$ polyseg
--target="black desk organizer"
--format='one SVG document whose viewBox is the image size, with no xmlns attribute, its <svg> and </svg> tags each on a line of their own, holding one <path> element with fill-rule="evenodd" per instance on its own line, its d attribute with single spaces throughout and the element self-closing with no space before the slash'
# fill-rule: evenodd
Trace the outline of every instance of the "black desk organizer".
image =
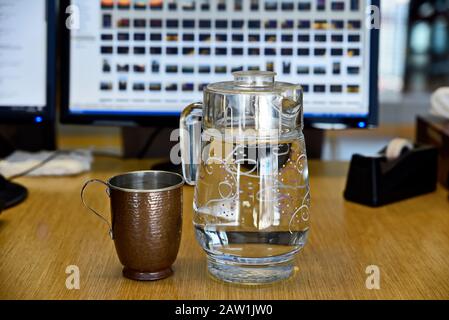
<svg viewBox="0 0 449 320">
<path fill-rule="evenodd" d="M 397 159 L 388 161 L 384 155 L 385 149 L 380 152 L 378 156 L 370 157 L 354 154 L 352 157 L 348 174 L 346 187 L 344 193 L 344 199 L 372 207 L 376 207 L 419 195 L 435 191 L 437 182 L 437 150 L 434 146 L 420 145 L 415 145 L 414 149 L 403 152 Z"/>
</svg>

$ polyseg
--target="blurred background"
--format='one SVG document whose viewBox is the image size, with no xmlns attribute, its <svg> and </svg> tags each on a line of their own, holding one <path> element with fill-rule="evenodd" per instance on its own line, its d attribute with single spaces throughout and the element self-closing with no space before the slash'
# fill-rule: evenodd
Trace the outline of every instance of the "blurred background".
<svg viewBox="0 0 449 320">
<path fill-rule="evenodd" d="M 323 149 L 322 158 L 330 160 L 349 160 L 353 152 L 372 153 L 376 152 L 381 148 L 392 138 L 397 136 L 413 139 L 416 114 L 427 114 L 430 108 L 430 94 L 439 87 L 449 85 L 449 0 L 420 1 L 416 0 L 381 0 L 381 18 L 379 68 L 379 98 L 380 102 L 379 119 L 379 128 L 368 130 L 344 130 L 326 131 Z M 93 133 L 98 137 L 97 148 L 119 153 L 123 151 L 120 142 L 120 129 L 116 127 L 81 127 L 70 125 L 59 125 L 58 131 L 67 138 L 61 141 L 62 146 L 83 147 L 71 141 L 70 136 L 74 136 L 73 140 L 77 140 L 79 134 L 89 135 Z"/>
<path fill-rule="evenodd" d="M 379 119 L 379 129 L 353 132 L 352 130 L 326 132 L 327 139 L 325 144 L 323 157 L 327 159 L 348 160 L 354 152 L 361 152 L 372 153 L 377 151 L 393 137 L 398 136 L 414 140 L 415 130 L 415 119 L 418 114 L 428 114 L 430 107 L 430 95 L 436 88 L 449 86 L 449 1 L 445 0 L 423 1 L 391 0 L 381 0 L 382 22 L 380 34 L 379 81 L 379 98 L 380 102 Z"/>
<path fill-rule="evenodd" d="M 414 139 L 416 114 L 429 114 L 430 104 L 430 94 L 438 88 L 449 84 L 449 0 L 416 1 L 412 0 L 381 0 L 381 18 L 378 85 L 380 102 L 377 128 L 366 130 L 353 129 L 339 130 L 327 130 L 321 133 L 325 137 L 320 158 L 327 160 L 349 160 L 353 153 L 375 153 L 395 136 Z M 128 130 L 115 125 L 109 127 L 106 122 L 99 126 L 86 126 L 63 124 L 56 120 L 57 143 L 60 149 L 93 147 L 96 151 L 118 155 L 129 154 L 125 149 L 123 138 Z M 167 154 L 159 152 L 168 140 L 169 131 L 158 135 L 152 143 L 153 147 L 146 151 L 148 156 L 163 156 Z M 131 139 L 140 148 L 144 146 L 154 129 L 148 127 L 137 129 Z M 162 1 L 149 1 L 150 5 L 156 8 L 162 5 Z M 59 87 L 55 94 L 60 95 L 63 84 L 58 83 Z M 58 37 L 58 47 L 63 46 L 61 36 Z M 310 100 L 309 94 L 305 92 L 304 101 Z M 55 109 L 60 112 L 60 98 Z M 101 1 L 106 6 L 114 1 Z M 58 65 L 59 72 L 64 72 L 61 65 Z M 130 1 L 119 2 L 126 6 Z M 144 7 L 148 1 L 142 1 Z M 4 4 L 9 1 L 1 0 Z M 57 7 L 60 1 L 56 1 Z M 205 0 L 203 5 L 209 2 Z"/>
</svg>

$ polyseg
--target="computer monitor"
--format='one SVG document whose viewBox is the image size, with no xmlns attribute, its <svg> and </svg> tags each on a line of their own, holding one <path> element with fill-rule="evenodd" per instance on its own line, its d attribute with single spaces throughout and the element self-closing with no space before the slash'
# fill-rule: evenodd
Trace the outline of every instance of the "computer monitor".
<svg viewBox="0 0 449 320">
<path fill-rule="evenodd" d="M 35 151 L 42 148 L 51 149 L 55 147 L 53 126 L 54 122 L 55 96 L 55 65 L 56 13 L 55 0 L 0 0 L 0 7 L 0 157 L 6 156 L 16 149 L 30 150 Z M 0 175 L 0 212 L 21 202 L 27 197 L 27 191 L 25 187 L 9 181 Z"/>
<path fill-rule="evenodd" d="M 56 37 L 55 20 L 56 10 L 54 0 L 1 0 L 0 5 L 0 124 L 32 123 L 45 125 L 54 121 L 55 97 L 54 85 L 55 81 L 55 41 Z"/>
<path fill-rule="evenodd" d="M 180 1 L 108 0 L 65 0 L 62 8 L 72 5 L 69 19 L 80 18 L 75 28 L 64 28 L 63 82 L 65 89 L 62 96 L 62 120 L 66 122 L 89 123 L 104 123 L 125 122 L 157 125 L 177 122 L 181 109 L 188 104 L 202 99 L 202 90 L 208 83 L 232 79 L 231 71 L 254 69 L 276 71 L 278 80 L 303 84 L 305 125 L 328 127 L 367 127 L 377 124 L 377 87 L 378 29 L 365 27 L 367 5 L 379 5 L 379 1 L 347 0 L 343 1 L 325 0 L 250 0 L 184 0 Z"/>
</svg>

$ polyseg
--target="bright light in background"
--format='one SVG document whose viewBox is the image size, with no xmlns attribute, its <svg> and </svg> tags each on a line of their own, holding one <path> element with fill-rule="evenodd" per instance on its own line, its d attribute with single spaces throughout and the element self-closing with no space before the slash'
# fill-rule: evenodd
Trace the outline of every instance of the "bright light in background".
<svg viewBox="0 0 449 320">
<path fill-rule="evenodd" d="M 381 101 L 388 101 L 400 99 L 404 84 L 405 63 L 406 59 L 407 29 L 409 6 L 409 0 L 381 0 L 381 12 L 382 19 L 380 31 L 380 45 L 379 68 L 379 79 L 380 97 Z"/>
<path fill-rule="evenodd" d="M 419 22 L 414 25 L 414 28 L 412 29 L 411 40 L 411 46 L 416 53 L 421 54 L 425 54 L 428 50 L 430 46 L 431 30 L 430 26 L 427 23 L 423 22 Z"/>
<path fill-rule="evenodd" d="M 36 116 L 35 118 L 35 122 L 38 123 L 42 123 L 43 122 L 43 118 L 40 116 Z"/>
</svg>

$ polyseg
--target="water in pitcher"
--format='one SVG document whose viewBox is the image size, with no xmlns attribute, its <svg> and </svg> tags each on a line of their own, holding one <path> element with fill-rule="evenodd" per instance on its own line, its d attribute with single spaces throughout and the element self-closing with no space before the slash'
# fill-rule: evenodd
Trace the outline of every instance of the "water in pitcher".
<svg viewBox="0 0 449 320">
<path fill-rule="evenodd" d="M 195 212 L 194 221 L 197 238 L 210 256 L 227 259 L 235 257 L 240 261 L 244 259 L 266 259 L 271 257 L 271 261 L 276 261 L 277 257 L 281 260 L 293 255 L 303 247 L 307 237 L 310 203 L 307 163 L 303 133 L 296 132 L 276 140 L 266 139 L 225 139 L 218 136 L 208 137 L 203 145 L 203 160 L 199 169 L 194 205 Z"/>
</svg>

